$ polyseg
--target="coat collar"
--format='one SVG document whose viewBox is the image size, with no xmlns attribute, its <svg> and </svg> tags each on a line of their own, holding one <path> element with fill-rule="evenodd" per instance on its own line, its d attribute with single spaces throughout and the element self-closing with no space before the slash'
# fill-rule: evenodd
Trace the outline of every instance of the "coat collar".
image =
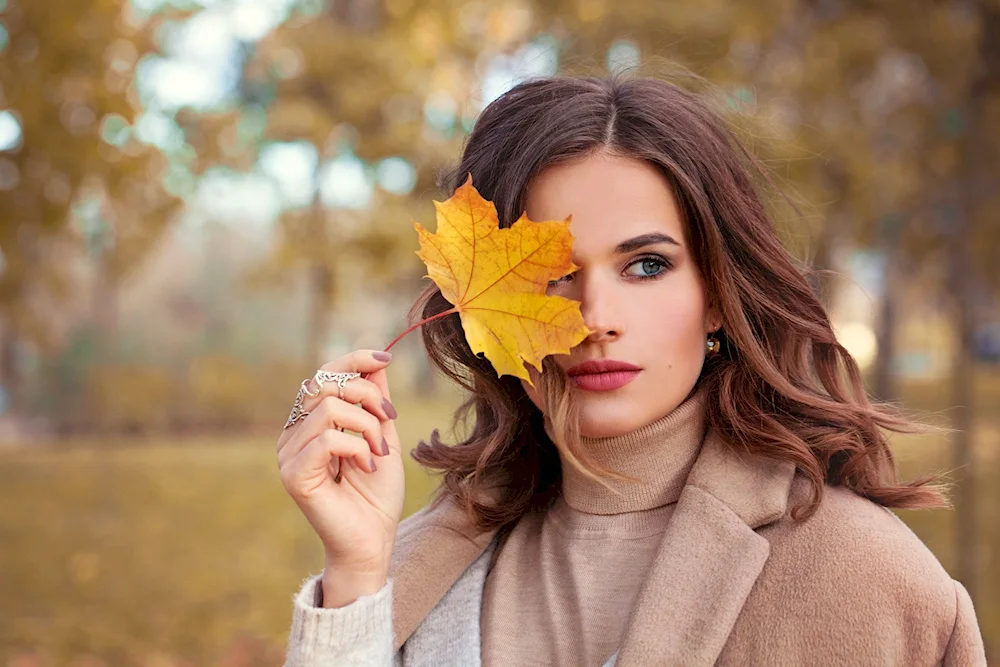
<svg viewBox="0 0 1000 667">
<path fill-rule="evenodd" d="M 741 455 L 710 429 L 678 501 L 649 572 L 630 615 L 617 658 L 617 667 L 657 664 L 713 665 L 720 653 L 745 602 L 768 557 L 770 543 L 754 530 L 784 516 L 795 468 L 793 463 L 773 461 L 752 454 Z M 448 498 L 434 508 L 425 507 L 399 526 L 389 574 L 394 580 L 393 620 L 396 651 L 475 559 L 482 554 L 497 532 L 476 530 L 458 505 Z"/>
</svg>

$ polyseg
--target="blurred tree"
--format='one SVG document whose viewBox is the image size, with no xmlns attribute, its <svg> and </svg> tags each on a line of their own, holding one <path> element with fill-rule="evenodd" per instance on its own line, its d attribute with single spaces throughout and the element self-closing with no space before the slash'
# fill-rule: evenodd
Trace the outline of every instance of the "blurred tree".
<svg viewBox="0 0 1000 667">
<path fill-rule="evenodd" d="M 0 154 L 0 244 L 4 262 L 0 280 L 0 315 L 3 325 L 0 378 L 19 406 L 20 393 L 16 350 L 19 340 L 45 349 L 53 344 L 52 323 L 65 299 L 73 295 L 74 265 L 80 263 L 82 251 L 89 251 L 96 262 L 99 285 L 95 316 L 114 330 L 114 286 L 140 260 L 166 226 L 177 201 L 159 186 L 163 158 L 156 149 L 138 142 L 131 128 L 139 107 L 132 81 L 134 68 L 142 53 L 153 49 L 153 22 L 133 22 L 127 3 L 93 0 L 56 4 L 22 0 L 8 0 L 0 16 L 5 41 L 0 47 L 0 109 L 17 123 L 19 139 Z"/>
</svg>

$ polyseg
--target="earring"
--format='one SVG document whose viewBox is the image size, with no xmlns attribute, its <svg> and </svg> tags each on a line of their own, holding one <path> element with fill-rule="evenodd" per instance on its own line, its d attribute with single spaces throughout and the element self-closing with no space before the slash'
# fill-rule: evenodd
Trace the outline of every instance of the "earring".
<svg viewBox="0 0 1000 667">
<path fill-rule="evenodd" d="M 710 355 L 714 354 L 718 352 L 720 347 L 718 339 L 713 335 L 711 333 L 706 343 L 707 354 Z"/>
</svg>

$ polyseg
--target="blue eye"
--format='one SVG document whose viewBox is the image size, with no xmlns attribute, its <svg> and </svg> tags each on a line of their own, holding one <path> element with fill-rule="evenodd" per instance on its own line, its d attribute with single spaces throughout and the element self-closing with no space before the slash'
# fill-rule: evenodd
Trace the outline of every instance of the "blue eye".
<svg viewBox="0 0 1000 667">
<path fill-rule="evenodd" d="M 657 278 L 667 269 L 671 266 L 669 261 L 664 258 L 656 256 L 641 257 L 629 264 L 629 268 L 637 265 L 641 266 L 643 273 L 639 274 L 627 274 L 633 277 L 642 280 Z"/>
<path fill-rule="evenodd" d="M 657 256 L 649 256 L 639 258 L 629 264 L 626 268 L 630 268 L 637 265 L 641 267 L 642 273 L 637 274 L 631 273 L 625 273 L 629 277 L 639 281 L 655 279 L 660 277 L 673 266 L 669 260 L 663 257 Z M 573 278 L 572 274 L 548 282 L 548 288 L 556 287 Z"/>
</svg>

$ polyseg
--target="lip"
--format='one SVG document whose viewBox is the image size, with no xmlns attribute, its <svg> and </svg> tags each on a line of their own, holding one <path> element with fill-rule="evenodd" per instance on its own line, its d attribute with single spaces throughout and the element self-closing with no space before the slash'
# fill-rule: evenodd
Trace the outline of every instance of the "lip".
<svg viewBox="0 0 1000 667">
<path fill-rule="evenodd" d="M 627 384 L 635 378 L 641 371 L 614 371 L 603 373 L 589 373 L 570 376 L 572 382 L 581 389 L 589 391 L 608 391 L 617 389 Z"/>
<path fill-rule="evenodd" d="M 638 371 L 642 370 L 641 368 L 623 361 L 609 359 L 607 360 L 592 360 L 581 363 L 568 368 L 566 372 L 570 376 L 575 376 L 589 374 L 607 373 L 619 371 Z"/>
<path fill-rule="evenodd" d="M 579 388 L 590 391 L 608 391 L 620 388 L 634 379 L 642 369 L 626 362 L 615 360 L 591 360 L 571 367 L 566 371 L 574 384 Z"/>
</svg>

